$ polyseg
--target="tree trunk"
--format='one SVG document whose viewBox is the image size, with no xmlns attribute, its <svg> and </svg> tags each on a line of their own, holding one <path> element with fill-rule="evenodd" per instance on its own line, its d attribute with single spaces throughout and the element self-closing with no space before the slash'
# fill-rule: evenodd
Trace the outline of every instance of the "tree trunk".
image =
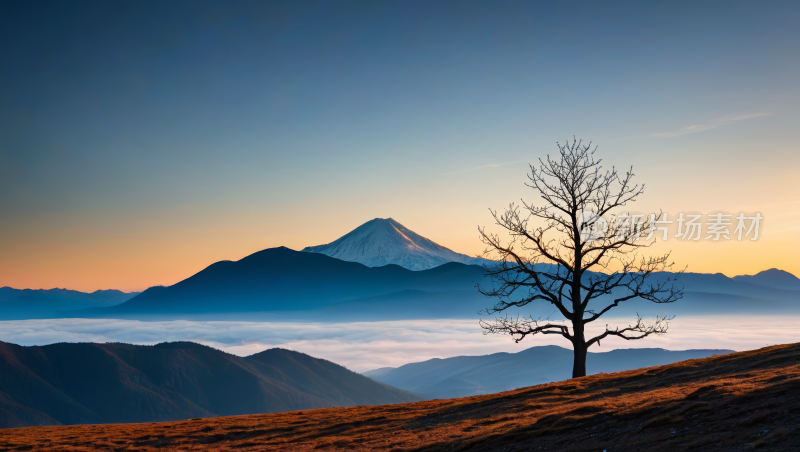
<svg viewBox="0 0 800 452">
<path fill-rule="evenodd" d="M 573 345 L 574 351 L 574 358 L 573 371 L 572 378 L 576 378 L 586 376 L 586 368 L 587 348 L 585 342 L 581 341 L 581 343 L 576 343 Z"/>
<path fill-rule="evenodd" d="M 584 332 L 584 324 L 573 321 L 573 345 L 574 355 L 573 374 L 572 378 L 582 377 L 586 375 L 586 362 L 588 347 L 587 348 Z"/>
</svg>

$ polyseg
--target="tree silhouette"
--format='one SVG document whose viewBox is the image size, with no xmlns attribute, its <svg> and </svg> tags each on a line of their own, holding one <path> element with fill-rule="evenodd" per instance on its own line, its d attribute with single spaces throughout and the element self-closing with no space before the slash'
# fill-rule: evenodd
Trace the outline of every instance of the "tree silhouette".
<svg viewBox="0 0 800 452">
<path fill-rule="evenodd" d="M 510 233 L 510 241 L 504 244 L 498 235 L 479 228 L 481 239 L 487 247 L 483 255 L 494 261 L 483 268 L 492 281 L 491 288 L 477 286 L 484 295 L 497 298 L 496 304 L 480 314 L 491 315 L 539 301 L 553 305 L 566 321 L 562 322 L 507 315 L 479 321 L 485 333 L 509 334 L 517 343 L 527 336 L 539 334 L 560 334 L 571 342 L 574 350 L 573 378 L 586 376 L 586 358 L 589 347 L 609 336 L 632 340 L 667 332 L 671 317 L 657 316 L 653 323 L 646 324 L 638 314 L 636 323 L 623 328 L 606 328 L 602 334 L 586 339 L 585 327 L 625 301 L 638 298 L 658 303 L 670 303 L 682 297 L 684 288 L 674 284 L 683 272 L 653 274 L 669 270 L 675 263 L 668 263 L 669 253 L 654 257 L 639 256 L 639 249 L 654 244 L 644 240 L 656 232 L 662 213 L 644 216 L 648 221 L 634 221 L 628 214 L 614 212 L 634 200 L 644 191 L 645 185 L 634 185 L 632 168 L 622 176 L 614 168 L 604 173 L 590 146 L 574 139 L 572 143 L 558 144 L 558 159 L 539 160 L 539 166 L 530 165 L 527 186 L 537 191 L 543 201 L 539 206 L 522 201 L 522 208 L 512 203 L 503 214 L 490 210 L 497 224 Z M 598 309 L 589 309 L 589 301 L 605 296 L 595 302 L 605 305 Z"/>
</svg>

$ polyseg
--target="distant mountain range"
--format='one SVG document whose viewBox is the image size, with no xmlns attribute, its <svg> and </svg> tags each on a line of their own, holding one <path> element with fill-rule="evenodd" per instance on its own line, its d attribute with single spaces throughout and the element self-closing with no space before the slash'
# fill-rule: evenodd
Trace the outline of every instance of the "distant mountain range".
<svg viewBox="0 0 800 452">
<path fill-rule="evenodd" d="M 433 359 L 422 362 L 407 364 L 397 368 L 382 368 L 362 373 L 378 381 L 413 392 L 425 398 L 447 398 L 494 393 L 517 388 L 570 379 L 573 356 L 572 350 L 556 346 L 536 346 L 517 353 L 498 353 L 481 356 L 460 356 L 443 359 Z M 679 361 L 735 352 L 731 350 L 702 350 L 670 351 L 658 348 L 645 349 L 620 349 L 599 353 L 590 352 L 587 361 L 587 374 L 608 373 L 674 363 Z"/>
<path fill-rule="evenodd" d="M 427 270 L 451 262 L 479 265 L 485 261 L 480 258 L 467 256 L 453 251 L 413 232 L 392 218 L 374 218 L 329 244 L 306 247 L 302 251 L 324 254 L 344 261 L 361 263 L 369 267 L 379 267 L 393 264 L 412 270 Z"/>
<path fill-rule="evenodd" d="M 265 249 L 237 261 L 221 261 L 172 286 L 151 288 L 137 295 L 105 290 L 87 294 L 59 289 L 52 291 L 20 291 L 8 288 L 0 289 L 0 320 L 35 318 L 85 317 L 159 319 L 184 319 L 353 321 L 441 318 L 476 318 L 477 312 L 492 305 L 495 300 L 484 298 L 475 285 L 490 286 L 481 267 L 474 264 L 489 262 L 454 252 L 409 230 L 393 219 L 373 219 L 332 243 L 296 251 L 283 247 Z M 674 304 L 660 305 L 637 299 L 628 301 L 608 314 L 628 316 L 638 312 L 644 315 L 663 314 L 754 314 L 800 312 L 800 279 L 785 271 L 770 269 L 754 275 L 729 278 L 721 274 L 685 273 L 679 282 L 685 286 L 685 297 Z M 555 311 L 543 301 L 520 310 L 520 314 L 547 317 Z M 589 309 L 604 307 L 611 295 L 590 302 Z M 653 281 L 669 275 L 655 274 Z"/>
<path fill-rule="evenodd" d="M 788 272 L 773 268 L 765 271 L 760 272 L 754 275 L 748 275 L 734 276 L 733 279 L 741 282 L 750 283 L 782 290 L 796 291 L 800 291 L 800 279 Z"/>
<path fill-rule="evenodd" d="M 216 263 L 189 278 L 172 286 L 151 288 L 123 304 L 103 309 L 98 308 L 71 312 L 70 316 L 182 315 L 227 312 L 306 312 L 334 307 L 338 310 L 345 304 L 377 304 L 388 294 L 394 294 L 404 300 L 431 293 L 452 293 L 455 298 L 462 298 L 464 290 L 472 289 L 482 277 L 482 268 L 450 262 L 430 270 L 413 271 L 394 265 L 371 268 L 358 263 L 342 261 L 322 254 L 294 251 L 284 247 L 262 250 L 235 262 L 225 261 Z M 479 297 L 476 291 L 473 298 Z"/>
<path fill-rule="evenodd" d="M 100 290 L 89 293 L 57 288 L 51 289 L 16 289 L 9 287 L 1 287 L 0 292 L 0 320 L 6 320 L 40 318 L 51 318 L 60 316 L 57 312 L 95 307 L 107 307 L 122 303 L 136 296 L 139 292 L 124 293 L 118 290 Z"/>
<path fill-rule="evenodd" d="M 111 304 L 124 302 L 140 293 L 141 292 L 133 292 L 127 293 L 117 290 L 99 290 L 89 293 L 61 288 L 45 289 L 15 289 L 7 286 L 0 288 L 0 302 L 7 301 L 25 295 L 43 295 L 54 298 L 79 301 L 93 303 L 100 303 Z"/>
<path fill-rule="evenodd" d="M 172 286 L 152 288 L 124 303 L 106 308 L 95 308 L 59 313 L 63 317 L 81 317 L 185 319 L 214 319 L 348 321 L 441 318 L 477 318 L 477 312 L 491 305 L 493 301 L 482 296 L 475 288 L 476 284 L 488 285 L 481 267 L 450 262 L 429 270 L 413 271 L 394 265 L 371 268 L 358 263 L 342 261 L 319 253 L 300 252 L 281 247 L 264 250 L 235 262 L 225 261 L 214 264 L 191 277 Z M 686 290 L 683 300 L 667 305 L 659 305 L 643 300 L 630 300 L 614 310 L 613 315 L 694 314 L 716 314 L 800 312 L 800 291 L 787 290 L 726 277 L 721 274 L 686 273 L 680 279 Z M 773 269 L 755 275 L 745 280 L 770 284 L 777 278 L 784 282 L 793 275 Z M 521 309 L 519 313 L 547 317 L 554 310 L 543 302 Z M 609 300 L 601 298 L 590 303 L 590 308 L 599 307 Z M 668 276 L 655 274 L 654 279 Z"/>
<path fill-rule="evenodd" d="M 151 422 L 201 417 L 262 413 L 338 406 L 368 405 L 416 401 L 418 397 L 350 371 L 334 363 L 289 350 L 273 349 L 242 358 L 205 346 L 189 342 L 164 343 L 153 346 L 121 344 L 67 343 L 30 347 L 0 342 L 0 428 L 27 426 L 89 423 Z"/>
</svg>

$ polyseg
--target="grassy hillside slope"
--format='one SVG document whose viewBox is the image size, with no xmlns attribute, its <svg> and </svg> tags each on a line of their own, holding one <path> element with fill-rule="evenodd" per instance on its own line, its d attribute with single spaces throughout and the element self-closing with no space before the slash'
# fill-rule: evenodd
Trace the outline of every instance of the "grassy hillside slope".
<svg viewBox="0 0 800 452">
<path fill-rule="evenodd" d="M 0 342 L 0 427 L 16 427 L 37 425 L 165 421 L 201 417 L 263 413 L 302 409 L 418 401 L 416 396 L 360 375 L 334 363 L 289 350 L 273 349 L 243 358 L 192 342 L 163 343 L 151 346 L 110 343 L 63 343 L 37 347 L 26 347 Z"/>
<path fill-rule="evenodd" d="M 210 450 L 337 451 L 382 450 L 398 452 L 419 451 L 518 451 L 533 450 L 594 451 L 771 450 L 797 450 L 800 446 L 800 344 L 791 344 L 631 371 L 596 375 L 490 395 L 389 405 L 318 409 L 272 414 L 208 418 L 162 423 L 28 428 L 0 430 L 0 444 L 6 450 Z"/>
</svg>

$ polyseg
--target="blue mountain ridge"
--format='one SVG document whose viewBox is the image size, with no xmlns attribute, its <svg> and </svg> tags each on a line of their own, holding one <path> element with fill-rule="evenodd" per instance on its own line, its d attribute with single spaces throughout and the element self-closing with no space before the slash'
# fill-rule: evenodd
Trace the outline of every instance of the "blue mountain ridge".
<svg viewBox="0 0 800 452">
<path fill-rule="evenodd" d="M 136 296 L 138 292 L 127 293 L 117 290 L 100 290 L 90 293 L 58 288 L 50 289 L 16 289 L 9 287 L 1 287 L 0 292 L 0 319 L 9 320 L 59 317 L 58 311 L 75 310 L 94 307 L 107 307 L 122 303 Z"/>
<path fill-rule="evenodd" d="M 481 266 L 451 262 L 428 270 L 414 271 L 395 265 L 371 267 L 330 257 L 323 254 L 295 251 L 283 246 L 257 252 L 238 261 L 221 261 L 172 286 L 151 288 L 123 303 L 109 307 L 59 311 L 51 317 L 181 319 L 304 320 L 329 321 L 446 318 L 477 318 L 479 310 L 490 307 L 495 300 L 482 297 L 475 285 L 490 286 Z M 800 291 L 767 286 L 771 280 L 763 278 L 748 279 L 730 278 L 720 274 L 685 273 L 679 281 L 686 291 L 682 300 L 662 306 L 645 300 L 630 300 L 611 311 L 608 315 L 659 314 L 749 313 L 770 314 L 800 312 Z M 545 302 L 537 302 L 518 310 L 521 314 L 547 318 L 555 309 Z M 591 302 L 590 308 L 600 308 L 612 298 L 613 294 Z M 656 280 L 674 275 L 662 272 L 651 277 Z"/>
<path fill-rule="evenodd" d="M 516 353 L 498 353 L 481 356 L 462 356 L 411 363 L 395 368 L 382 368 L 361 373 L 364 375 L 389 385 L 415 393 L 427 398 L 447 398 L 499 392 L 516 388 L 569 379 L 571 375 L 573 351 L 565 348 L 551 345 L 532 347 Z M 605 352 L 589 352 L 587 359 L 587 374 L 615 372 L 667 364 L 690 359 L 709 357 L 714 355 L 732 353 L 734 350 L 700 350 L 670 351 L 658 348 L 620 349 Z"/>
</svg>

